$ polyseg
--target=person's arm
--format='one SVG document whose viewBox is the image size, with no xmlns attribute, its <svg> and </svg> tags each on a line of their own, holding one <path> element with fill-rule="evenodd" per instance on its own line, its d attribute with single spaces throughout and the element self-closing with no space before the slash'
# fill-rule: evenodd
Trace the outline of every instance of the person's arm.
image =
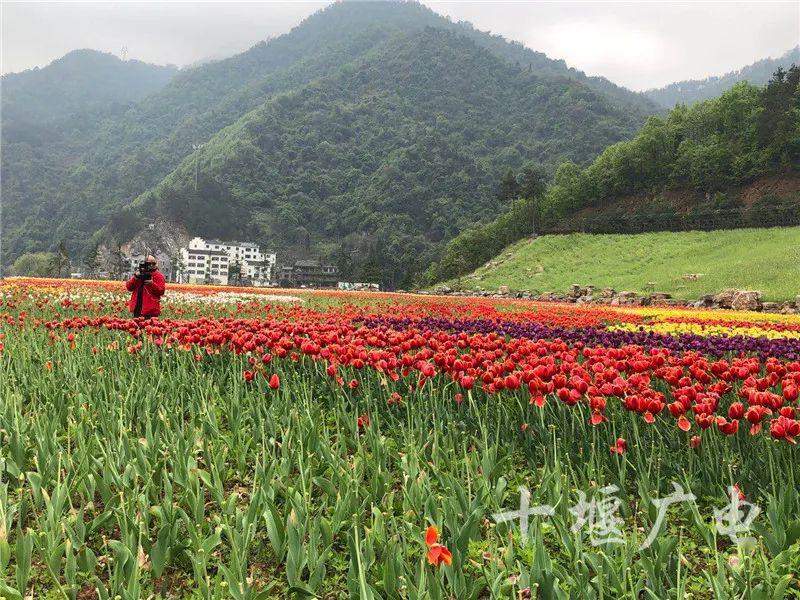
<svg viewBox="0 0 800 600">
<path fill-rule="evenodd" d="M 137 280 L 135 276 L 132 276 L 126 283 L 126 289 L 131 292 L 135 290 L 136 286 L 136 282 Z"/>
<path fill-rule="evenodd" d="M 156 297 L 160 297 L 164 294 L 165 290 L 165 280 L 163 275 L 159 272 L 154 272 L 151 279 L 147 281 L 147 284 L 151 293 Z"/>
</svg>

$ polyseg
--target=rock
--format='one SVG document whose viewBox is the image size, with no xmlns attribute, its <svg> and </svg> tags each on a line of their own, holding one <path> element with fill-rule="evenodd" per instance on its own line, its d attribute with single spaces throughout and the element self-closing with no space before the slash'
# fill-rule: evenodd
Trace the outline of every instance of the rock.
<svg viewBox="0 0 800 600">
<path fill-rule="evenodd" d="M 578 284 L 572 284 L 570 288 L 569 295 L 570 297 L 575 298 L 579 297 L 582 293 L 582 289 L 580 285 Z"/>
<path fill-rule="evenodd" d="M 782 304 L 775 302 L 764 302 L 762 305 L 762 310 L 765 312 L 779 312 L 783 308 Z"/>
<path fill-rule="evenodd" d="M 664 292 L 652 292 L 649 296 L 650 301 L 654 303 L 663 303 L 668 300 L 672 298 L 671 294 Z"/>
<path fill-rule="evenodd" d="M 714 302 L 714 295 L 703 295 L 696 304 L 698 308 L 703 307 L 709 307 L 713 306 Z"/>
<path fill-rule="evenodd" d="M 733 299 L 736 294 L 737 294 L 738 290 L 732 289 L 727 289 L 720 292 L 713 296 L 713 304 L 718 306 L 722 308 L 731 308 Z"/>
<path fill-rule="evenodd" d="M 505 285 L 503 285 L 499 287 L 498 292 L 499 295 L 504 296 L 509 294 L 509 286 Z"/>
<path fill-rule="evenodd" d="M 637 293 L 632 291 L 621 291 L 615 296 L 614 300 L 616 300 L 615 305 L 629 305 L 638 304 L 639 302 Z"/>
<path fill-rule="evenodd" d="M 758 311 L 762 309 L 762 294 L 758 291 L 737 291 L 731 300 L 730 307 L 735 310 L 739 310 Z"/>
<path fill-rule="evenodd" d="M 603 298 L 613 298 L 615 294 L 615 290 L 613 288 L 607 287 L 608 288 L 603 288 L 600 293 L 600 297 Z"/>
</svg>

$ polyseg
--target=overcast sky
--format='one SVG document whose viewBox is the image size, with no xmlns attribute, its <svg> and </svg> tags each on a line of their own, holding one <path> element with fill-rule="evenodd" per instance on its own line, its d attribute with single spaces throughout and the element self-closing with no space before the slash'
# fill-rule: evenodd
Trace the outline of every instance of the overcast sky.
<svg viewBox="0 0 800 600">
<path fill-rule="evenodd" d="M 730 71 L 765 57 L 779 55 L 800 42 L 800 0 L 781 2 L 446 2 L 424 1 L 431 8 L 456 20 L 468 20 L 481 30 L 488 30 L 519 41 L 554 58 L 563 58 L 567 63 L 592 75 L 601 75 L 637 91 L 689 78 L 701 78 Z M 2 73 L 8 73 L 46 64 L 75 48 L 91 48 L 119 54 L 123 45 L 128 48 L 128 57 L 160 64 L 186 65 L 203 59 L 224 57 L 246 49 L 258 41 L 283 33 L 328 2 L 210 2 L 40 3 L 0 1 L 2 25 Z"/>
</svg>

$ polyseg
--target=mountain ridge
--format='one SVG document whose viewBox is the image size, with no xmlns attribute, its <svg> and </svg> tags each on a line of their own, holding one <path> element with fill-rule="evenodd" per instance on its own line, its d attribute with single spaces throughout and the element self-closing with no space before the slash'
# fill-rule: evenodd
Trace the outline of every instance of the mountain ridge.
<svg viewBox="0 0 800 600">
<path fill-rule="evenodd" d="M 800 64 L 800 44 L 776 58 L 771 57 L 762 59 L 733 71 L 716 76 L 712 76 L 702 79 L 685 80 L 672 83 L 662 87 L 645 90 L 642 94 L 666 109 L 672 109 L 677 103 L 691 104 L 698 101 L 710 99 L 719 96 L 738 82 L 746 81 L 755 85 L 765 85 L 779 66 L 786 70 L 793 64 Z"/>
<path fill-rule="evenodd" d="M 426 285 L 465 274 L 500 253 L 504 247 L 535 232 L 558 233 L 570 232 L 627 234 L 651 231 L 708 230 L 800 224 L 800 192 L 793 182 L 800 163 L 800 68 L 794 66 L 788 72 L 778 71 L 763 89 L 742 81 L 719 97 L 689 106 L 679 105 L 664 116 L 652 116 L 634 138 L 609 146 L 585 169 L 569 161 L 559 166 L 546 193 L 535 195 L 511 194 L 511 207 L 491 222 L 469 228 L 450 241 L 438 262 L 431 265 L 422 280 Z M 748 191 L 747 185 L 772 176 L 779 178 L 768 185 L 757 185 Z"/>
<path fill-rule="evenodd" d="M 460 216 L 448 222 L 436 200 L 444 197 L 455 215 L 487 216 L 500 208 L 491 198 L 495 174 L 510 163 L 519 167 L 527 160 L 553 165 L 566 157 L 581 161 L 599 152 L 608 140 L 625 138 L 625 129 L 611 123 L 626 122 L 635 128 L 634 120 L 578 81 L 539 76 L 505 62 L 464 35 L 428 27 L 424 31 L 393 37 L 358 61 L 343 66 L 339 72 L 272 99 L 211 138 L 157 186 L 133 203 L 145 215 L 168 213 L 174 219 L 192 219 L 194 214 L 213 214 L 213 207 L 239 208 L 239 216 L 277 207 L 272 198 L 294 199 L 298 213 L 283 218 L 282 227 L 262 226 L 262 235 L 279 238 L 288 225 L 302 229 L 317 241 L 368 231 L 382 239 L 392 238 L 386 231 L 403 232 L 410 246 L 430 252 L 430 244 L 453 235 L 469 223 Z M 208 235 L 242 236 L 247 229 L 222 227 L 219 220 L 194 220 L 193 227 Z M 500 164 L 485 163 L 492 154 L 470 138 L 514 148 L 518 156 L 508 155 Z M 407 193 L 402 184 L 412 189 L 420 181 L 404 176 L 416 164 L 427 163 L 427 194 Z M 306 131 L 316 131 L 326 156 L 303 153 L 304 136 Z M 329 181 L 325 190 L 293 183 L 299 171 L 306 179 Z M 349 172 L 347 185 L 335 181 L 338 168 Z M 349 138 L 348 125 L 361 133 L 356 147 Z M 399 261 L 392 267 L 401 277 L 410 270 Z M 201 194 L 193 193 L 200 165 Z M 281 214 L 288 214 L 288 202 L 278 202 Z M 371 124 L 381 119 L 383 126 L 377 131 Z M 478 84 L 469 76 L 482 73 Z M 353 207 L 372 206 L 366 213 Z M 426 137 L 424 146 L 413 138 Z M 408 162 L 405 170 L 393 165 Z M 463 176 L 464 184 L 450 182 Z M 195 210 L 201 201 L 207 210 Z M 482 119 L 492 125 L 481 128 Z"/>
<path fill-rule="evenodd" d="M 602 105 L 612 111 L 577 134 L 577 145 L 587 146 L 581 138 L 595 125 L 615 133 L 610 137 L 599 136 L 594 152 L 603 144 L 630 136 L 655 106 L 633 93 L 614 86 L 611 93 L 594 91 L 586 96 L 590 79 L 545 56 L 460 23 L 456 24 L 417 3 L 345 3 L 332 5 L 311 16 L 285 34 L 228 59 L 180 71 L 169 84 L 125 111 L 120 118 L 107 119 L 87 135 L 70 140 L 71 146 L 53 156 L 41 154 L 31 158 L 31 148 L 22 144 L 3 155 L 4 193 L 10 199 L 4 226 L 6 240 L 4 258 L 6 264 L 19 254 L 52 246 L 57 240 L 66 239 L 72 252 L 82 254 L 97 241 L 92 235 L 109 222 L 117 225 L 126 219 L 116 213 L 163 180 L 203 143 L 277 95 L 289 93 L 356 61 L 390 37 L 429 27 L 458 32 L 507 64 L 518 69 L 521 77 L 526 69 L 543 77 L 549 87 L 556 84 L 573 92 L 568 104 L 590 114 Z M 409 160 L 412 166 L 426 163 L 422 153 Z M 525 126 L 544 128 L 557 126 L 534 121 Z M 425 115 L 419 122 L 436 122 Z M 511 143 L 507 152 L 519 154 Z M 200 177 L 205 166 L 199 161 Z M 315 129 L 325 124 L 313 123 Z M 575 159 L 589 159 L 587 154 Z"/>
</svg>

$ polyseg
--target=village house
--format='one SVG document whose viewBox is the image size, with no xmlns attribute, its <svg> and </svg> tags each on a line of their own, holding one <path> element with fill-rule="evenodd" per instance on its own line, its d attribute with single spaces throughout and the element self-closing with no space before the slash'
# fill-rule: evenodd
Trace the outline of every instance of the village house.
<svg viewBox="0 0 800 600">
<path fill-rule="evenodd" d="M 276 258 L 275 253 L 263 252 L 256 243 L 231 241 L 227 242 L 214 239 L 206 240 L 200 237 L 194 237 L 189 242 L 187 247 L 180 249 L 180 280 L 189 283 L 207 283 L 221 285 L 235 284 L 261 286 L 270 286 L 273 277 Z"/>
<path fill-rule="evenodd" d="M 284 287 L 312 287 L 316 288 L 335 287 L 338 282 L 338 270 L 336 266 L 329 264 L 322 263 L 317 260 L 296 260 L 293 265 L 283 265 L 278 276 L 279 284 Z"/>
</svg>

